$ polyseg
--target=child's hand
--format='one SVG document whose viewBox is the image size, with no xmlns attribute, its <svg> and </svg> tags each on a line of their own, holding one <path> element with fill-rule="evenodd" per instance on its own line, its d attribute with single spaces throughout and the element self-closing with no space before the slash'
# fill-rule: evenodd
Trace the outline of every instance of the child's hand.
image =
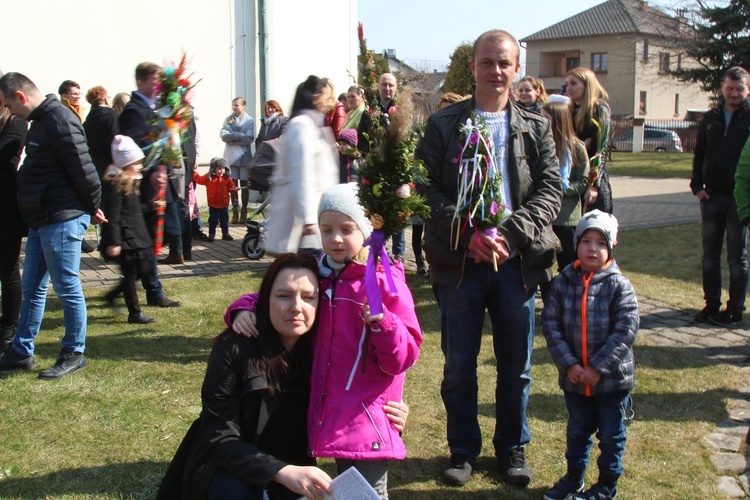
<svg viewBox="0 0 750 500">
<path fill-rule="evenodd" d="M 572 365 L 567 371 L 567 376 L 572 383 L 577 383 L 581 382 L 581 376 L 583 375 L 584 371 L 583 367 L 579 364 Z"/>
<path fill-rule="evenodd" d="M 154 210 L 156 210 L 160 208 L 165 208 L 167 204 L 167 202 L 163 199 L 159 199 L 161 200 L 156 200 L 152 202 L 152 206 Z"/>
<path fill-rule="evenodd" d="M 383 313 L 373 316 L 370 315 L 369 301 L 366 298 L 363 307 L 363 319 L 365 324 L 369 325 L 373 323 L 377 323 L 383 319 L 384 315 Z"/>
<path fill-rule="evenodd" d="M 247 310 L 238 310 L 235 315 L 232 324 L 232 328 L 235 333 L 240 334 L 248 338 L 254 338 L 258 337 L 259 333 L 256 326 L 257 318 L 254 312 Z"/>
<path fill-rule="evenodd" d="M 580 382 L 586 384 L 590 386 L 596 386 L 601 379 L 601 375 L 594 369 L 587 365 L 583 370 L 583 374 L 580 378 Z"/>
<path fill-rule="evenodd" d="M 231 187 L 230 192 L 235 193 L 239 191 L 240 191 L 240 187 L 236 187 L 236 186 L 232 188 Z"/>
<path fill-rule="evenodd" d="M 400 433 L 402 433 L 405 427 L 409 411 L 409 407 L 404 402 L 388 401 L 383 407 L 386 416 L 396 430 Z"/>
</svg>

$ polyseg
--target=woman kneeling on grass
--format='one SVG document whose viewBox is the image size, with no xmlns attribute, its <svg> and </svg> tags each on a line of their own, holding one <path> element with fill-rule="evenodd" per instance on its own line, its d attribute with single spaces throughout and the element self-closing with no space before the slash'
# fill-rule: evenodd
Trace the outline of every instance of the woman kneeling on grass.
<svg viewBox="0 0 750 500">
<path fill-rule="evenodd" d="M 271 264 L 261 283 L 257 305 L 258 338 L 236 335 L 229 328 L 216 338 L 209 360 L 202 390 L 202 411 L 180 446 L 162 482 L 157 498 L 181 498 L 262 499 L 265 492 L 270 499 L 288 498 L 322 498 L 324 492 L 330 491 L 328 474 L 316 467 L 316 460 L 308 456 L 307 422 L 310 374 L 312 363 L 311 338 L 317 318 L 319 295 L 318 264 L 310 254 L 283 254 Z M 402 428 L 405 418 L 404 406 L 399 403 L 392 407 L 389 417 L 397 428 Z"/>
</svg>

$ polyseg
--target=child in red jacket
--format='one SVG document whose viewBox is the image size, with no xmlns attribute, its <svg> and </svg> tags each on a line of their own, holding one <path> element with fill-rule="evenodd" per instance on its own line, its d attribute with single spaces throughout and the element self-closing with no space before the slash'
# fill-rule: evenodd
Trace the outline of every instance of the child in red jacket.
<svg viewBox="0 0 750 500">
<path fill-rule="evenodd" d="M 236 192 L 240 189 L 235 186 L 229 174 L 227 161 L 224 158 L 216 157 L 211 160 L 209 172 L 202 176 L 198 175 L 194 170 L 193 175 L 193 179 L 196 184 L 206 185 L 207 194 L 207 201 L 209 208 L 209 235 L 206 241 L 213 242 L 215 238 L 216 227 L 220 222 L 222 233 L 222 239 L 229 241 L 234 239 L 229 233 L 228 224 L 229 219 L 228 212 L 231 193 Z"/>
</svg>

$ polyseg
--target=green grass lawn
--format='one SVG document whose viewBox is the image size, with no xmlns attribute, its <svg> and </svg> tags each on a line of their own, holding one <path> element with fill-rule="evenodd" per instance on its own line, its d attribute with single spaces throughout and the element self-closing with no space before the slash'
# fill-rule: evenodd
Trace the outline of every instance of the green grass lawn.
<svg viewBox="0 0 750 500">
<path fill-rule="evenodd" d="M 645 152 L 641 153 L 613 152 L 612 157 L 607 163 L 610 175 L 620 175 L 665 178 L 680 178 L 689 179 L 691 176 L 693 153 L 661 152 Z"/>
<path fill-rule="evenodd" d="M 99 300 L 104 289 L 86 290 L 89 306 L 88 369 L 58 381 L 38 381 L 37 371 L 54 363 L 63 331 L 59 301 L 50 297 L 41 335 L 38 339 L 36 372 L 0 373 L 0 499 L 29 499 L 148 498 L 154 494 L 163 474 L 187 428 L 200 412 L 200 389 L 212 338 L 221 330 L 223 309 L 239 294 L 257 289 L 260 275 L 248 272 L 207 278 L 184 278 L 167 281 L 170 296 L 183 301 L 182 309 L 147 309 L 160 322 L 145 326 L 127 325 L 124 316 L 117 316 Z M 485 336 L 479 361 L 480 417 L 485 446 L 473 481 L 460 490 L 440 484 L 437 474 L 448 456 L 445 434 L 445 414 L 439 393 L 442 365 L 439 338 L 439 316 L 429 283 L 422 277 L 408 276 L 425 337 L 419 362 L 407 375 L 405 398 L 412 410 L 404 437 L 410 457 L 390 465 L 390 496 L 395 499 L 508 498 L 537 499 L 564 471 L 566 413 L 556 374 L 541 334 L 537 335 L 533 356 L 533 383 L 528 412 L 533 439 L 527 453 L 535 475 L 528 490 L 511 489 L 501 483 L 490 443 L 494 420 L 494 389 L 495 363 L 489 334 Z M 630 499 L 673 498 L 717 498 L 716 473 L 702 438 L 728 416 L 725 403 L 745 383 L 746 373 L 734 366 L 714 364 L 697 352 L 657 346 L 640 336 L 635 349 L 638 382 L 634 395 L 636 418 L 630 425 L 624 472 L 617 498 Z M 622 233 L 617 256 L 639 293 L 657 298 L 660 286 L 683 290 L 685 298 L 675 299 L 675 306 L 698 307 L 692 301 L 699 290 L 699 263 L 699 245 L 685 245 L 686 240 L 697 241 L 694 226 Z M 653 248 L 662 258 L 656 261 L 645 253 Z M 590 484 L 597 479 L 594 466 L 586 479 Z M 674 293 L 659 297 L 669 303 Z"/>
</svg>

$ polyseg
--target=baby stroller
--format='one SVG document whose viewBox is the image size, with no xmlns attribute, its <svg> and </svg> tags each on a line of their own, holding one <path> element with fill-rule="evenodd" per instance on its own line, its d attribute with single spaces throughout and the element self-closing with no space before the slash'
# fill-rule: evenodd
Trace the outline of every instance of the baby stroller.
<svg viewBox="0 0 750 500">
<path fill-rule="evenodd" d="M 281 137 L 261 143 L 248 166 L 248 178 L 251 189 L 263 192 L 269 190 L 269 180 L 274 168 L 276 157 L 279 151 Z M 270 195 L 248 218 L 246 223 L 247 233 L 243 239 L 241 249 L 244 256 L 253 260 L 257 260 L 263 257 L 266 251 L 266 241 L 267 225 L 270 219 L 265 217 L 264 211 L 270 203 Z M 259 215 L 263 215 L 263 221 L 253 220 Z"/>
<path fill-rule="evenodd" d="M 259 260 L 265 255 L 266 251 L 267 225 L 271 217 L 266 218 L 263 211 L 270 203 L 270 195 L 255 211 L 251 213 L 246 222 L 247 232 L 243 239 L 241 248 L 244 256 L 252 260 Z M 263 220 L 259 221 L 253 219 L 259 214 L 264 216 Z"/>
</svg>

